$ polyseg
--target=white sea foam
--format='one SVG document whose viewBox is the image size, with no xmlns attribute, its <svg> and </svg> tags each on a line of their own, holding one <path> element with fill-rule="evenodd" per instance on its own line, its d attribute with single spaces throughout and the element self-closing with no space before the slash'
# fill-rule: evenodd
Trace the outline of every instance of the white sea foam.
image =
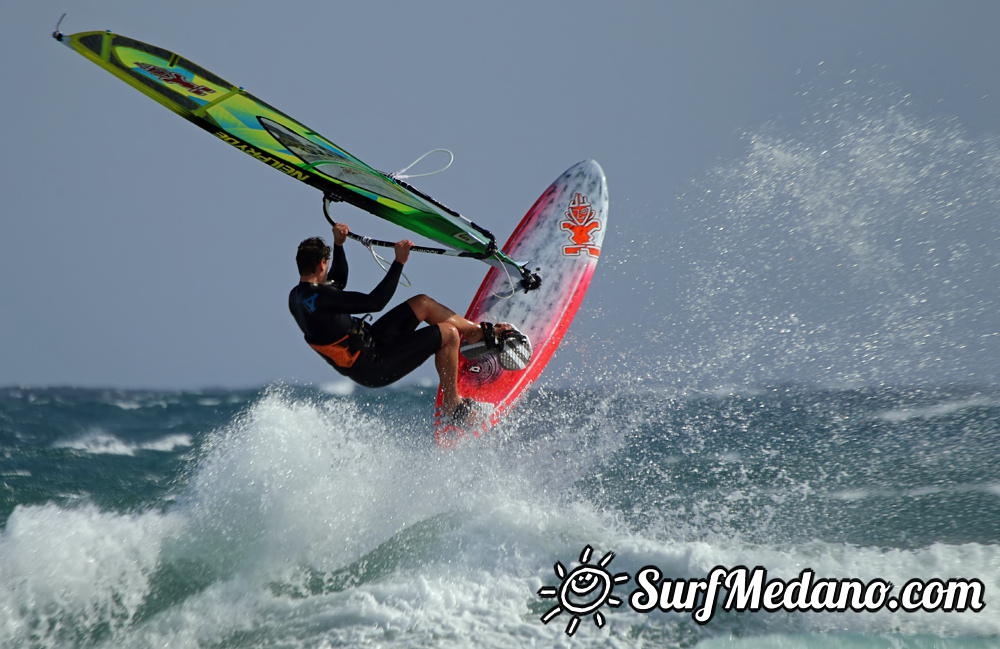
<svg viewBox="0 0 1000 649">
<path fill-rule="evenodd" d="M 126 411 L 142 409 L 143 408 L 166 408 L 170 405 L 167 400 L 159 396 L 137 396 L 126 399 L 116 395 L 109 395 L 107 403 Z"/>
<path fill-rule="evenodd" d="M 133 455 L 139 451 L 152 451 L 169 452 L 181 447 L 192 446 L 192 436 L 185 434 L 173 434 L 152 440 L 141 442 L 124 441 L 116 436 L 101 430 L 93 430 L 77 438 L 59 441 L 53 444 L 53 448 L 66 448 L 78 450 L 88 454 Z"/>
<path fill-rule="evenodd" d="M 49 504 L 35 507 L 17 507 L 0 534 L 0 611 L 0 646 L 74 646 L 104 628 L 121 629 L 128 625 L 149 593 L 151 578 L 156 569 L 162 544 L 178 522 L 174 516 L 153 512 L 137 515 L 126 515 L 103 512 L 90 505 L 68 509 Z"/>
<path fill-rule="evenodd" d="M 904 490 L 887 488 L 871 489 L 853 489 L 829 492 L 826 496 L 837 500 L 850 501 L 856 501 L 868 498 L 887 498 L 891 499 L 904 498 L 917 498 L 942 494 L 983 493 L 1000 495 L 1000 485 L 994 484 L 968 483 L 966 484 L 958 484 L 945 487 L 933 485 Z"/>
<path fill-rule="evenodd" d="M 161 438 L 136 445 L 138 450 L 148 450 L 166 452 L 172 451 L 182 447 L 187 447 L 192 445 L 192 439 L 190 435 L 184 434 L 173 434 Z"/>
<path fill-rule="evenodd" d="M 356 386 L 351 380 L 342 380 L 340 381 L 333 381 L 324 383 L 319 385 L 319 389 L 328 394 L 339 396 L 348 396 L 354 393 Z"/>
<path fill-rule="evenodd" d="M 984 406 L 993 407 L 997 405 L 995 400 L 982 397 L 973 398 L 946 402 L 929 406 L 888 410 L 875 414 L 876 418 L 895 423 L 903 422 L 914 419 L 928 419 L 950 415 L 970 408 Z"/>
</svg>

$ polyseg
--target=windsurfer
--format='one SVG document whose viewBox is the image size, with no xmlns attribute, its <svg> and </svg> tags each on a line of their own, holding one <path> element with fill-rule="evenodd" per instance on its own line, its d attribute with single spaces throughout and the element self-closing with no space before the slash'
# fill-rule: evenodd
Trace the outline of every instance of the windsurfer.
<svg viewBox="0 0 1000 649">
<path fill-rule="evenodd" d="M 407 262 L 413 243 L 407 239 L 397 242 L 394 249 L 395 258 L 385 276 L 369 294 L 347 291 L 348 263 L 342 247 L 350 230 L 345 224 L 337 224 L 333 229 L 332 264 L 330 247 L 320 238 L 314 237 L 300 242 L 296 257 L 301 282 L 289 294 L 289 308 L 305 337 L 306 342 L 340 373 L 363 386 L 377 388 L 393 383 L 414 370 L 433 354 L 442 389 L 444 415 L 459 420 L 469 417 L 476 410 L 472 399 L 463 399 L 457 389 L 457 376 L 460 344 L 481 341 L 485 335 L 495 336 L 512 329 L 509 325 L 484 326 L 471 322 L 426 295 L 417 295 L 396 306 L 370 325 L 366 319 L 351 315 L 379 312 L 387 306 L 395 291 L 403 266 Z"/>
</svg>

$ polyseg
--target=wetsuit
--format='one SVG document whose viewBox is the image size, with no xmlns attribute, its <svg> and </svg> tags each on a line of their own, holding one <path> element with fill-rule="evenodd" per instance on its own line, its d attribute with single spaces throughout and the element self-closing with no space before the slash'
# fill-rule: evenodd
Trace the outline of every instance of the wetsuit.
<svg viewBox="0 0 1000 649">
<path fill-rule="evenodd" d="M 418 367 L 441 347 L 442 341 L 439 326 L 417 328 L 420 323 L 409 304 L 404 301 L 370 325 L 363 319 L 351 315 L 377 312 L 384 309 L 394 294 L 403 266 L 395 260 L 382 280 L 369 294 L 344 290 L 348 275 L 348 264 L 342 246 L 335 245 L 332 264 L 325 284 L 301 282 L 289 293 L 289 309 L 304 335 L 306 342 L 340 373 L 367 387 L 382 387 L 398 380 Z"/>
</svg>

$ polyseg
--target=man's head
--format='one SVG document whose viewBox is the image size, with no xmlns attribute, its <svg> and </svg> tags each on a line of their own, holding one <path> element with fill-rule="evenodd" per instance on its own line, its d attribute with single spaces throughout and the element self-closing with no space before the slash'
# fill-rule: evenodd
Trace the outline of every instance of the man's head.
<svg viewBox="0 0 1000 649">
<path fill-rule="evenodd" d="M 317 237 L 313 237 L 303 241 L 299 244 L 296 256 L 296 262 L 300 276 L 304 276 L 312 274 L 316 272 L 320 263 L 325 260 L 329 259 L 331 253 L 331 249 L 322 238 Z"/>
</svg>

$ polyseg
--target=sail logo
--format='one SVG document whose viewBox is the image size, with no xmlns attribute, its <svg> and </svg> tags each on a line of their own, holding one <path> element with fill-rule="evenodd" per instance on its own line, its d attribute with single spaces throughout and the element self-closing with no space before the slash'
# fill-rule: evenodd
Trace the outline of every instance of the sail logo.
<svg viewBox="0 0 1000 649">
<path fill-rule="evenodd" d="M 215 90 L 205 86 L 193 83 L 180 73 L 158 66 L 146 63 L 136 63 L 136 67 L 142 70 L 151 76 L 166 84 L 178 85 L 186 90 L 191 94 L 198 96 L 204 96 L 215 93 Z"/>
<path fill-rule="evenodd" d="M 573 196 L 565 213 L 566 219 L 560 222 L 560 228 L 568 231 L 571 244 L 563 246 L 562 251 L 565 256 L 579 256 L 585 253 L 590 256 L 597 258 L 600 254 L 600 247 L 594 243 L 594 235 L 601 230 L 602 225 L 593 209 L 589 197 L 578 192 Z"/>
<path fill-rule="evenodd" d="M 295 167 L 280 160 L 261 152 L 238 139 L 229 135 L 224 129 L 214 133 L 215 136 L 236 148 L 286 174 L 302 181 L 306 181 L 311 177 Z"/>
</svg>

